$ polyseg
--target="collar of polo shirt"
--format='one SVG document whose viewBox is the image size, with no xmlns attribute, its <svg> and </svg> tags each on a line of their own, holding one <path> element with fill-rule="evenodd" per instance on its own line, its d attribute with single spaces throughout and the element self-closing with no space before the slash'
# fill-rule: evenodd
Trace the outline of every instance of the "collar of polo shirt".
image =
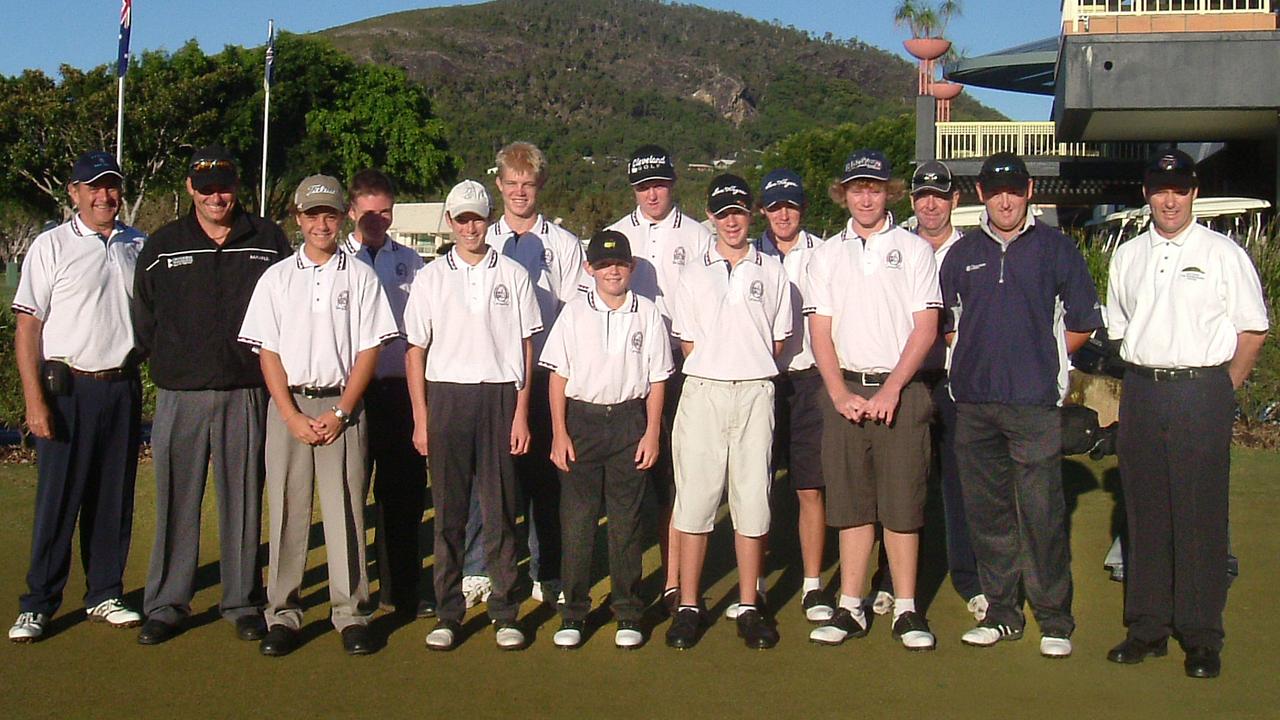
<svg viewBox="0 0 1280 720">
<path fill-rule="evenodd" d="M 457 250 L 456 246 L 447 253 L 445 257 L 448 267 L 452 270 L 458 270 L 465 267 L 475 267 L 494 268 L 498 263 L 498 254 L 495 249 L 491 246 L 486 245 L 487 251 L 484 258 L 474 266 L 462 260 Z"/>
<path fill-rule="evenodd" d="M 762 252 L 768 252 L 771 247 L 774 254 L 781 255 L 776 239 L 775 239 L 771 230 L 767 229 L 762 233 L 760 243 Z M 807 249 L 813 249 L 816 245 L 815 237 L 802 228 L 799 232 L 796 239 L 796 247 L 802 246 Z"/>
<path fill-rule="evenodd" d="M 78 212 L 72 215 L 71 224 L 72 230 L 77 236 L 86 237 L 93 236 L 102 237 L 101 234 L 85 225 Z M 113 225 L 112 231 L 106 239 L 109 240 L 114 237 L 123 230 L 125 226 L 117 219 Z"/>
<path fill-rule="evenodd" d="M 610 308 L 604 301 L 600 299 L 595 287 L 584 291 L 587 304 L 593 310 L 603 313 L 615 312 L 630 313 L 637 312 L 639 307 L 638 301 L 632 291 L 628 290 L 624 296 L 622 304 L 616 309 Z"/>
<path fill-rule="evenodd" d="M 534 219 L 530 230 L 519 234 L 522 235 L 532 233 L 540 236 L 545 235 L 549 232 L 548 222 L 543 214 L 539 213 Z M 505 216 L 500 216 L 491 226 L 490 233 L 496 237 L 508 235 L 516 231 L 507 223 Z"/>
<path fill-rule="evenodd" d="M 732 265 L 732 263 L 719 252 L 714 242 L 708 248 L 704 256 L 704 264 L 709 266 L 717 262 L 724 262 Z M 754 242 L 748 241 L 747 251 L 742 260 L 754 262 L 757 265 L 762 265 L 761 253 Z"/>
<path fill-rule="evenodd" d="M 892 232 L 897 227 L 894 221 L 894 218 L 891 211 L 886 211 L 883 225 L 870 236 L 874 237 Z M 847 239 L 850 237 L 861 237 L 856 232 L 854 228 L 854 221 L 852 216 L 847 222 L 842 234 L 842 239 Z"/>
<path fill-rule="evenodd" d="M 650 219 L 642 212 L 638 206 L 631 214 L 632 225 L 638 227 L 644 224 L 664 229 L 669 228 L 679 228 L 682 223 L 683 212 L 678 204 L 674 204 L 666 217 L 659 221 L 654 221 Z"/>
<path fill-rule="evenodd" d="M 1173 238 L 1166 238 L 1157 232 L 1154 222 L 1150 223 L 1147 231 L 1149 236 L 1152 247 L 1157 247 L 1162 244 L 1167 243 L 1180 247 L 1184 245 L 1190 234 L 1194 231 L 1198 224 L 1194 220 Z"/>
<path fill-rule="evenodd" d="M 309 258 L 304 252 L 305 244 L 299 246 L 295 254 L 298 269 L 306 269 L 323 267 L 336 260 L 337 263 L 336 268 L 342 271 L 346 266 L 346 260 L 348 253 L 339 251 L 334 253 L 334 255 L 323 263 L 316 263 Z"/>
</svg>

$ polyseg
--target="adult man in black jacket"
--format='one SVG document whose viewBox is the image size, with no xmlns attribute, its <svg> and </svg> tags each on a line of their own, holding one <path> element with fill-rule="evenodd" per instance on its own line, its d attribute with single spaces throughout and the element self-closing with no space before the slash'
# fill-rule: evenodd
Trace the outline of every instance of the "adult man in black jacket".
<svg viewBox="0 0 1280 720">
<path fill-rule="evenodd" d="M 139 258 L 131 313 L 138 343 L 150 358 L 151 375 L 159 390 L 152 438 L 157 488 L 156 539 L 151 559 L 143 604 L 147 619 L 137 637 L 142 645 L 160 644 L 174 637 L 190 610 L 199 553 L 201 503 L 211 459 L 218 496 L 223 617 L 234 623 L 240 640 L 259 640 L 266 631 L 261 612 L 264 596 L 257 550 L 260 534 L 264 431 L 267 396 L 257 357 L 237 337 L 250 298 L 262 272 L 292 252 L 283 231 L 270 221 L 250 215 L 237 205 L 239 182 L 235 161 L 222 147 L 197 149 L 189 167 L 187 188 L 193 202 L 192 212 L 158 230 Z"/>
</svg>

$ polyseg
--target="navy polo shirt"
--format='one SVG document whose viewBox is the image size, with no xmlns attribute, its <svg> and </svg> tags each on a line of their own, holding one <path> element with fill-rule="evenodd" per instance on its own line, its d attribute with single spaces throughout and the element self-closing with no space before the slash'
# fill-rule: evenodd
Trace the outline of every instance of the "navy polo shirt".
<svg viewBox="0 0 1280 720">
<path fill-rule="evenodd" d="M 1089 332 L 1103 325 L 1099 299 L 1085 261 L 1073 241 L 1054 228 L 1031 221 L 1021 234 L 1004 246 L 981 228 L 969 232 L 955 244 L 945 258 L 940 275 L 945 311 L 944 332 L 955 332 L 949 378 L 952 395 L 957 402 L 1053 406 L 1059 402 L 1057 378 L 1061 368 L 1055 322 L 1060 315 L 1066 331 Z"/>
</svg>

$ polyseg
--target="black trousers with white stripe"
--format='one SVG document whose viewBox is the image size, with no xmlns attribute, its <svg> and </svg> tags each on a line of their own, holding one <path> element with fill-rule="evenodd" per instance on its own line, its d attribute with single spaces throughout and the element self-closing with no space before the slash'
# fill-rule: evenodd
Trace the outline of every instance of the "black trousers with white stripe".
<svg viewBox="0 0 1280 720">
<path fill-rule="evenodd" d="M 1177 632 L 1185 647 L 1221 648 L 1224 636 L 1222 617 L 1227 598 L 1228 498 L 1234 392 L 1225 366 L 1199 379 L 1159 382 L 1128 372 L 1123 380 L 1117 448 L 1128 526 L 1124 620 L 1130 636 L 1152 643 Z"/>
</svg>

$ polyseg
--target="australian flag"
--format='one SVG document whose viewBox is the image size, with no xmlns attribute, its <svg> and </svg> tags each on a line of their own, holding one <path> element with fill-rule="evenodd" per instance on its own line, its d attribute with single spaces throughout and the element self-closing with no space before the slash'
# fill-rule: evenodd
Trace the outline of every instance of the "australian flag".
<svg viewBox="0 0 1280 720">
<path fill-rule="evenodd" d="M 117 71 L 117 78 L 125 77 L 129 63 L 129 52 L 132 15 L 132 0 L 122 0 L 120 20 Z"/>
<path fill-rule="evenodd" d="M 265 62 L 264 87 L 270 88 L 274 81 L 275 40 L 274 28 L 270 31 L 265 54 Z"/>
</svg>

